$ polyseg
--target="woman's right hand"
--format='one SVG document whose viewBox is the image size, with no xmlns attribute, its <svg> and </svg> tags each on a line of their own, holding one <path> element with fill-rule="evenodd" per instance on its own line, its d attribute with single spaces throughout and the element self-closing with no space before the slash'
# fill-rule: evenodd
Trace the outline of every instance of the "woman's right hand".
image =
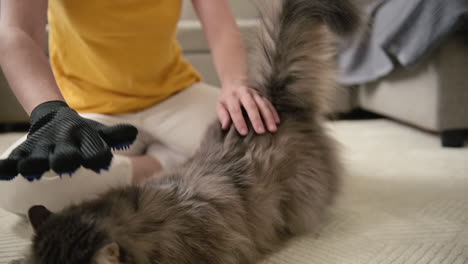
<svg viewBox="0 0 468 264">
<path fill-rule="evenodd" d="M 12 180 L 19 174 L 30 181 L 40 179 L 43 173 L 52 169 L 58 174 L 71 174 L 81 166 L 92 170 L 98 173 L 103 169 L 107 169 L 110 165 L 113 156 L 111 150 L 128 148 L 136 138 L 138 131 L 134 126 L 126 125 L 106 126 L 98 122 L 81 117 L 63 101 L 50 101 L 40 105 L 33 110 L 31 116 L 31 126 L 26 141 L 13 150 L 7 158 L 0 161 L 0 180 Z"/>
</svg>

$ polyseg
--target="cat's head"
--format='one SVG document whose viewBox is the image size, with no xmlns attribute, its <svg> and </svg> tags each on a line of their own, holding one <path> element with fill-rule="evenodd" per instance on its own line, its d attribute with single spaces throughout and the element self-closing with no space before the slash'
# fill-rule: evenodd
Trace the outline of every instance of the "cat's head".
<svg viewBox="0 0 468 264">
<path fill-rule="evenodd" d="M 146 184 L 145 188 L 137 187 L 109 192 L 103 198 L 72 206 L 56 213 L 51 212 L 43 206 L 34 206 L 27 213 L 35 233 L 28 257 L 22 264 L 142 264 L 157 263 L 162 264 L 185 263 L 235 263 L 236 253 L 233 253 L 233 245 L 246 244 L 241 248 L 253 247 L 246 236 L 248 229 L 241 232 L 236 229 L 241 227 L 243 208 L 235 195 L 235 189 L 229 196 L 230 191 L 226 188 L 201 195 L 197 192 L 181 191 L 181 186 L 187 183 L 179 176 L 170 180 L 166 178 L 160 180 L 157 185 Z M 205 177 L 202 186 L 212 189 L 216 178 Z M 210 202 L 217 197 L 218 204 Z"/>
<path fill-rule="evenodd" d="M 55 214 L 51 212 L 43 206 L 35 206 L 29 209 L 28 215 L 30 222 L 35 232 L 33 242 L 27 257 L 16 263 L 27 264 L 51 264 L 55 263 L 74 264 L 121 264 L 128 263 L 126 258 L 128 258 L 117 243 L 112 241 L 100 223 L 91 217 L 87 217 L 86 214 L 80 216 L 76 215 L 80 213 L 78 210 L 60 214 Z"/>
</svg>

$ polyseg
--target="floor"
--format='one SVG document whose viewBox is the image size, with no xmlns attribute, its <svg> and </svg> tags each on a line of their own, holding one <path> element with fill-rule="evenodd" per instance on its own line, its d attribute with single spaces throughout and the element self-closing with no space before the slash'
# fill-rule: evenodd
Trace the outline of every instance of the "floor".
<svg viewBox="0 0 468 264">
<path fill-rule="evenodd" d="M 296 239 L 282 251 L 270 257 L 264 264 L 362 264 L 366 263 L 393 264 L 468 264 L 468 146 L 461 149 L 447 149 L 441 148 L 437 137 L 385 119 L 374 119 L 362 121 L 340 121 L 330 125 L 331 131 L 342 144 L 343 156 L 348 169 L 343 192 L 329 220 L 318 237 L 313 235 Z M 14 236 L 11 230 L 15 218 L 0 210 L 0 263 L 4 263 L 20 254 L 20 250 L 26 246 L 27 242 Z M 0 136 L 0 150 L 4 149 L 18 134 Z"/>
</svg>

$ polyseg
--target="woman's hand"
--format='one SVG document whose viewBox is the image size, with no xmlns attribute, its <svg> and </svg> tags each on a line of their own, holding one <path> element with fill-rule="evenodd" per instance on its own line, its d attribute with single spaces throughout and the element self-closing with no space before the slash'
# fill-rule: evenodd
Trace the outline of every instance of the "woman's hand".
<svg viewBox="0 0 468 264">
<path fill-rule="evenodd" d="M 223 129 L 228 129 L 232 123 L 241 135 L 246 135 L 248 132 L 248 127 L 243 115 L 242 108 L 246 110 L 248 117 L 253 125 L 255 132 L 261 135 L 267 131 L 275 132 L 280 121 L 278 114 L 270 102 L 265 98 L 261 96 L 254 90 L 244 85 L 240 80 L 244 80 L 248 72 L 247 57 L 243 39 L 238 27 L 234 16 L 230 8 L 228 0 L 207 1 L 199 0 L 192 0 L 193 5 L 198 16 L 201 22 L 213 56 L 213 61 L 223 88 L 217 107 L 217 113 Z"/>
<path fill-rule="evenodd" d="M 265 133 L 266 131 L 273 132 L 277 132 L 277 126 L 280 122 L 279 115 L 269 100 L 260 95 L 254 90 L 244 85 L 230 85 L 222 88 L 221 95 L 217 105 L 217 113 L 223 129 L 227 129 L 233 123 L 237 130 L 242 135 L 246 135 L 248 132 L 248 127 L 243 115 L 242 108 L 244 108 L 251 122 L 256 133 L 261 134 Z"/>
</svg>

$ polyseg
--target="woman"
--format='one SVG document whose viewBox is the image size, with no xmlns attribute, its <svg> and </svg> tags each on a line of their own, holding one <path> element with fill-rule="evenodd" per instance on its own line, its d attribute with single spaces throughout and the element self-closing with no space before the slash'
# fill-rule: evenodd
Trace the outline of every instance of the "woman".
<svg viewBox="0 0 468 264">
<path fill-rule="evenodd" d="M 246 71 L 246 56 L 242 40 L 227 0 L 191 0 L 204 30 L 222 86 L 220 90 L 202 82 L 200 75 L 184 58 L 180 47 L 176 40 L 176 31 L 183 0 L 84 0 L 80 1 L 60 0 L 1 0 L 0 31 L 0 65 L 13 91 L 27 113 L 31 115 L 31 131 L 14 145 L 2 156 L 0 163 L 0 177 L 11 181 L 0 181 L 0 206 L 14 213 L 25 214 L 31 205 L 42 204 L 53 210 L 59 210 L 65 206 L 93 196 L 113 187 L 137 183 L 186 158 L 195 150 L 207 125 L 217 116 L 222 127 L 227 129 L 232 123 L 241 134 L 247 134 L 247 125 L 242 113 L 244 108 L 257 133 L 274 132 L 279 121 L 278 115 L 269 102 L 244 85 Z M 131 128 L 137 128 L 138 134 L 130 149 L 111 156 L 110 149 L 123 147 L 135 138 L 136 130 Z M 43 52 L 46 48 L 46 22 L 49 28 L 49 61 Z M 132 126 L 112 126 L 117 124 L 128 124 Z M 71 177 L 60 177 L 71 173 Z"/>
</svg>

